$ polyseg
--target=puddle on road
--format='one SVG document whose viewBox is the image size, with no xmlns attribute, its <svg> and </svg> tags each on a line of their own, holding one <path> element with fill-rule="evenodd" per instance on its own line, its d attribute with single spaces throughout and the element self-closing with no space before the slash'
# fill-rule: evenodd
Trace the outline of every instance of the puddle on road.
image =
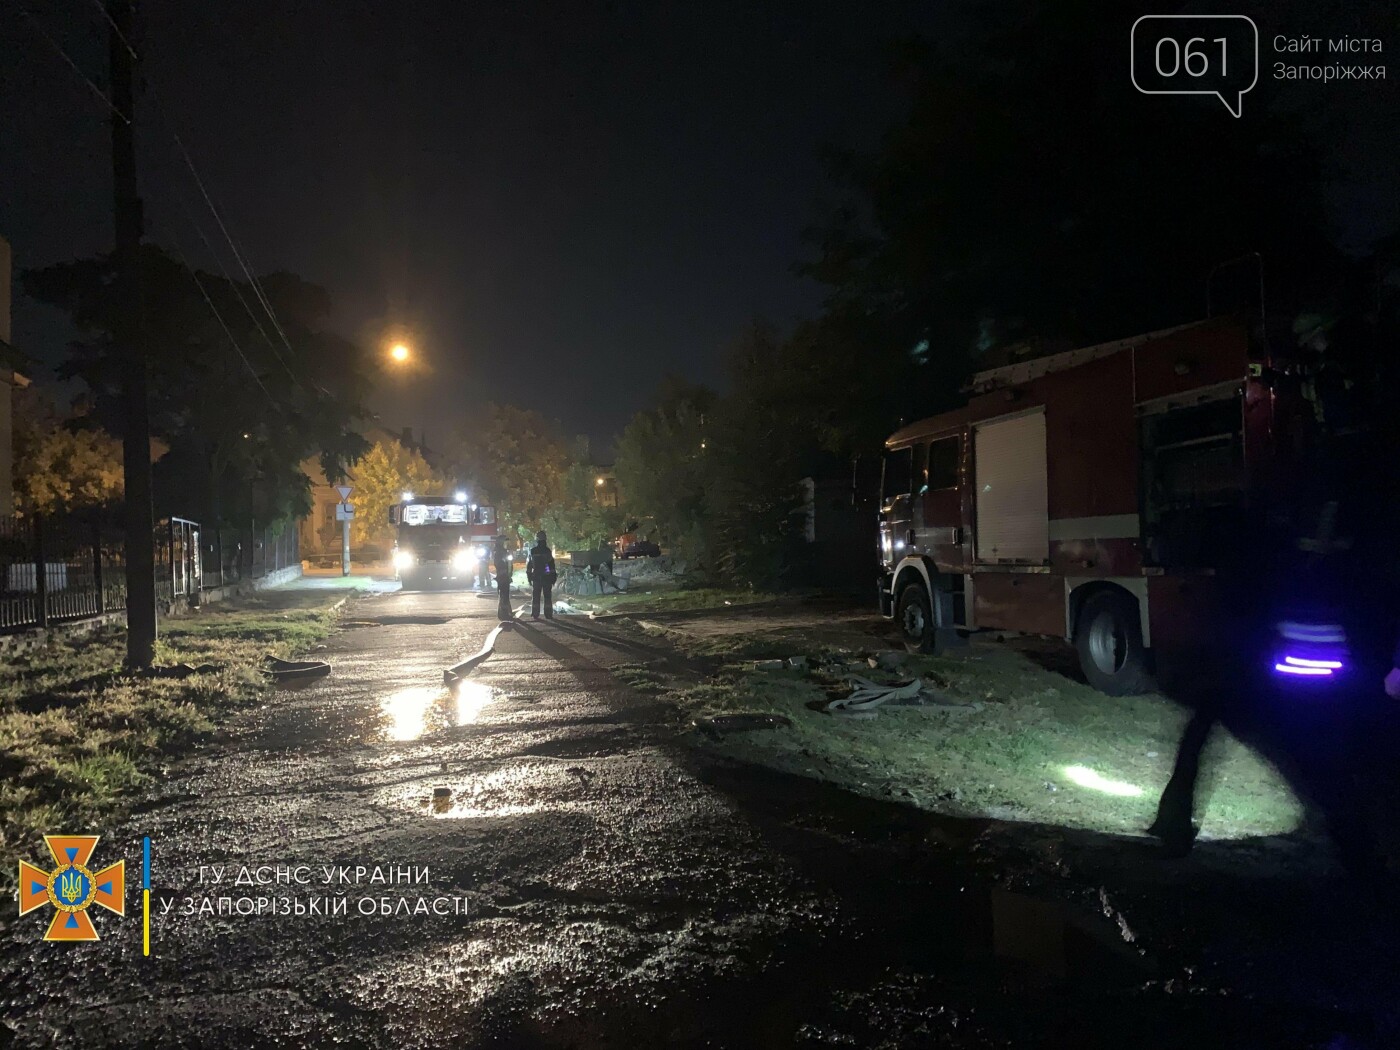
<svg viewBox="0 0 1400 1050">
<path fill-rule="evenodd" d="M 500 695 L 492 687 L 469 679 L 459 680 L 450 691 L 440 685 L 409 686 L 386 696 L 379 703 L 377 728 L 383 739 L 398 742 L 411 741 L 452 728 L 474 724 L 488 705 Z"/>
<path fill-rule="evenodd" d="M 399 804 L 408 804 L 436 818 L 474 820 L 513 817 L 577 808 L 587 800 L 575 796 L 588 785 L 569 770 L 559 768 L 556 764 L 522 763 L 464 777 L 444 773 L 438 778 L 431 797 L 424 797 L 424 792 L 418 787 L 396 793 Z"/>
</svg>

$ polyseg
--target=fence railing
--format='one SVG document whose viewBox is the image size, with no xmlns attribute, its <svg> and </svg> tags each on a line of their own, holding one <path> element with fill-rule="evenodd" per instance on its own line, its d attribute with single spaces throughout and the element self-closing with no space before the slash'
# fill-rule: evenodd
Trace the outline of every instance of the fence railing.
<svg viewBox="0 0 1400 1050">
<path fill-rule="evenodd" d="M 301 563 L 297 530 L 294 525 L 288 524 L 277 531 L 270 529 L 253 532 L 219 528 L 209 530 L 202 536 L 201 557 L 203 568 L 203 586 L 218 587 L 237 583 L 247 579 L 260 579 L 270 574 Z"/>
<path fill-rule="evenodd" d="M 106 511 L 96 513 L 0 518 L 0 634 L 123 611 L 126 603 L 124 529 L 117 515 Z M 238 532 L 228 529 L 203 530 L 197 522 L 174 517 L 156 524 L 156 597 L 168 601 L 198 596 L 203 589 L 258 579 L 299 562 L 296 528 L 289 526 L 278 531 Z"/>
</svg>

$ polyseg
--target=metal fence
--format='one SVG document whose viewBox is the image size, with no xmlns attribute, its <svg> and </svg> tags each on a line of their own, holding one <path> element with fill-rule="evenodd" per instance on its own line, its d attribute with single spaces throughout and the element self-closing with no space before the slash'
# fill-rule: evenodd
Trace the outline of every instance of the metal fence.
<svg viewBox="0 0 1400 1050">
<path fill-rule="evenodd" d="M 126 603 L 124 532 L 120 518 L 109 512 L 56 516 L 0 517 L 0 634 L 123 611 Z M 197 597 L 203 589 L 256 579 L 299 563 L 296 528 L 237 533 L 227 529 L 202 530 L 198 523 L 174 517 L 157 523 L 155 569 L 157 598 L 167 601 Z"/>
<path fill-rule="evenodd" d="M 238 583 L 245 579 L 257 579 L 301 563 L 297 527 L 289 523 L 277 531 L 270 529 L 252 532 L 247 530 L 211 529 L 203 536 L 201 548 L 204 587 L 217 587 Z"/>
</svg>

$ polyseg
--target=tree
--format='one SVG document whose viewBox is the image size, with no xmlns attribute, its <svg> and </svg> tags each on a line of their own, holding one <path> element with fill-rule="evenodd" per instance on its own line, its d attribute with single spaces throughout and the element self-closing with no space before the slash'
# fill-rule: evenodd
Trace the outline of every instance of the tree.
<svg viewBox="0 0 1400 1050">
<path fill-rule="evenodd" d="M 369 415 L 362 404 L 369 391 L 369 355 L 325 327 L 331 303 L 326 291 L 287 273 L 259 277 L 257 287 L 185 268 L 155 246 L 145 246 L 141 253 L 145 342 L 150 371 L 152 433 L 171 449 L 155 467 L 157 510 L 245 527 L 287 520 L 309 510 L 309 482 L 299 465 L 311 455 L 319 456 L 328 480 L 343 479 L 348 464 L 368 449 L 356 426 Z M 28 295 L 67 312 L 81 333 L 59 375 L 83 380 L 92 394 L 94 420 L 120 435 L 118 364 L 111 340 L 115 311 L 110 255 L 28 271 L 22 278 Z"/>
<path fill-rule="evenodd" d="M 718 398 L 713 391 L 671 376 L 663 382 L 654 407 L 635 414 L 617 442 L 615 472 L 626 499 L 628 519 L 650 519 L 664 544 L 699 568 L 710 563 L 710 528 L 708 491 L 712 468 L 709 439 Z"/>
<path fill-rule="evenodd" d="M 22 514 L 49 514 L 111 503 L 120 499 L 123 491 L 122 455 L 120 443 L 104 431 L 92 427 L 80 417 L 65 420 L 42 395 L 31 388 L 16 399 L 14 426 L 14 477 L 17 508 Z"/>
<path fill-rule="evenodd" d="M 495 504 L 499 519 L 506 528 L 531 534 L 540 528 L 545 515 L 563 503 L 565 476 L 573 461 L 569 445 L 558 426 L 538 412 L 511 405 L 491 403 L 469 417 L 454 435 L 449 456 L 460 478 L 469 479 L 473 492 Z"/>
<path fill-rule="evenodd" d="M 389 508 L 400 501 L 403 493 L 440 493 L 444 487 L 442 479 L 435 473 L 419 451 L 406 447 L 398 441 L 376 442 L 353 466 L 356 512 L 352 525 L 352 540 L 357 544 L 385 544 L 392 539 L 393 531 L 388 521 Z"/>
<path fill-rule="evenodd" d="M 794 514 L 800 502 L 797 482 L 810 471 L 811 460 L 825 442 L 843 440 L 833 428 L 833 415 L 849 398 L 849 388 L 832 388 L 826 377 L 809 367 L 809 343 L 800 337 L 786 339 L 770 324 L 756 319 L 728 349 L 731 393 L 720 401 L 715 412 L 716 423 L 706 443 L 709 457 L 708 512 L 715 573 L 730 584 L 770 588 L 789 580 L 799 563 L 800 546 Z"/>
<path fill-rule="evenodd" d="M 575 461 L 564 476 L 561 502 L 542 516 L 540 525 L 549 534 L 552 545 L 572 550 L 598 550 L 616 538 L 622 531 L 624 511 L 620 508 L 599 506 L 595 492 L 595 474 L 587 462 Z"/>
<path fill-rule="evenodd" d="M 1262 78 L 1241 121 L 1224 115 L 1218 100 L 1148 99 L 1135 91 L 1122 66 L 1101 57 L 1123 53 L 1137 11 L 1104 0 L 1015 0 L 1001 5 L 967 5 L 956 23 L 967 31 L 904 48 L 899 66 L 908 114 L 886 133 L 877 150 L 833 155 L 830 166 L 847 199 L 811 232 L 818 254 L 805 270 L 831 289 L 823 322 L 844 340 L 849 361 L 859 361 L 873 382 L 856 377 L 852 404 L 871 398 L 883 408 L 888 425 L 948 408 L 983 353 L 1019 341 L 1056 340 L 1077 346 L 1200 318 L 1205 313 L 1207 281 L 1217 265 L 1256 251 L 1262 255 L 1271 313 L 1295 310 L 1335 272 L 1339 254 L 1326 237 L 1321 166 L 1298 122 L 1273 104 L 1277 88 Z M 1064 70 L 1075 70 L 1073 89 L 1064 89 Z"/>
</svg>

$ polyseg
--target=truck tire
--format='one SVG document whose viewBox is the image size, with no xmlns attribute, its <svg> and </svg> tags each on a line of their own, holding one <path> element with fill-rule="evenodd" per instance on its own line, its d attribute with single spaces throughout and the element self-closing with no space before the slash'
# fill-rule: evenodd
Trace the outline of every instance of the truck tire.
<svg viewBox="0 0 1400 1050">
<path fill-rule="evenodd" d="M 900 591 L 896 602 L 895 619 L 899 627 L 901 638 L 909 652 L 929 654 L 936 650 L 936 634 L 931 600 L 927 590 L 921 581 L 915 581 L 906 584 Z"/>
<path fill-rule="evenodd" d="M 1141 693 L 1153 688 L 1147 651 L 1143 644 L 1139 614 L 1135 602 L 1126 595 L 1112 591 L 1103 591 L 1089 596 L 1080 611 L 1075 632 L 1075 643 L 1082 671 L 1091 686 L 1108 695 L 1121 696 Z"/>
</svg>

